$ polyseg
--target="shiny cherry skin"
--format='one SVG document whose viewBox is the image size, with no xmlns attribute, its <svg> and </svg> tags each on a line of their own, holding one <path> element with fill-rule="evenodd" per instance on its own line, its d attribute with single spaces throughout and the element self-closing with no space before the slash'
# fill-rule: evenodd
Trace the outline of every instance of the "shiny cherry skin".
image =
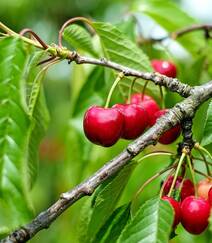
<svg viewBox="0 0 212 243">
<path fill-rule="evenodd" d="M 140 93 L 136 93 L 132 95 L 130 101 L 131 104 L 138 104 L 142 106 L 146 111 L 148 115 L 148 125 L 150 124 L 150 120 L 154 115 L 154 114 L 160 110 L 160 108 L 156 102 L 152 97 L 147 95 L 143 95 Z"/>
<path fill-rule="evenodd" d="M 104 146 L 105 147 L 109 147 L 115 144 L 121 136 L 123 127 L 124 119 L 122 114 L 115 108 L 105 108 L 97 106 L 91 106 L 86 112 L 84 118 L 83 124 L 84 132 L 87 138 L 92 142 L 98 145 Z"/>
<path fill-rule="evenodd" d="M 163 75 L 165 75 L 172 78 L 175 78 L 177 74 L 177 70 L 175 64 L 169 61 L 161 60 L 155 60 L 157 59 L 153 60 L 152 59 L 151 64 L 152 66 L 155 71 Z"/>
<path fill-rule="evenodd" d="M 212 187 L 211 187 L 208 193 L 208 201 L 212 208 Z"/>
<path fill-rule="evenodd" d="M 186 230 L 192 234 L 200 234 L 206 229 L 208 225 L 208 221 L 210 214 L 210 205 L 208 201 L 202 198 L 197 197 L 193 196 L 188 196 L 181 204 L 181 222 L 183 226 Z"/>
<path fill-rule="evenodd" d="M 208 193 L 210 189 L 212 186 L 212 180 L 208 179 L 204 179 L 200 181 L 199 181 L 197 185 L 197 194 L 198 196 L 207 200 L 208 198 Z"/>
<path fill-rule="evenodd" d="M 134 139 L 138 137 L 143 133 L 147 126 L 147 120 L 148 122 L 147 114 L 144 108 L 143 109 L 140 105 L 132 104 L 117 104 L 113 106 L 113 107 L 118 109 L 122 114 L 124 118 L 123 132 L 122 133 L 121 137 L 125 139 Z"/>
<path fill-rule="evenodd" d="M 175 228 L 179 223 L 181 218 L 181 214 L 180 205 L 176 200 L 172 198 L 167 196 L 163 196 L 162 199 L 162 200 L 167 201 L 168 201 L 173 208 L 174 210 L 174 217 L 173 228 Z"/>
<path fill-rule="evenodd" d="M 180 195 L 181 201 L 183 201 L 186 197 L 191 196 L 195 194 L 195 190 L 194 185 L 190 179 L 185 179 L 183 182 L 183 183 Z M 163 191 L 166 196 L 168 194 L 172 184 L 174 176 L 170 176 L 169 177 L 165 182 Z M 178 176 L 176 181 L 175 186 L 174 188 L 177 189 L 179 188 L 183 179 L 182 177 Z"/>
<path fill-rule="evenodd" d="M 163 133 L 159 139 L 159 142 L 162 144 L 170 144 L 176 140 L 179 136 L 181 132 L 181 128 L 180 125 L 177 125 L 173 127 L 164 133 Z M 157 119 L 161 117 L 163 115 L 169 110 L 167 109 L 163 109 L 155 113 L 151 120 L 150 121 L 150 125 L 152 126 L 156 123 Z"/>
</svg>

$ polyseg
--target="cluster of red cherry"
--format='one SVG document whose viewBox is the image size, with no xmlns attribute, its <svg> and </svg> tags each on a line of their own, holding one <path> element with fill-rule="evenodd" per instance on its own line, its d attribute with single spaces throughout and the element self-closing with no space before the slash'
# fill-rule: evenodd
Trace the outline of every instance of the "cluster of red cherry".
<svg viewBox="0 0 212 243">
<path fill-rule="evenodd" d="M 204 179 L 199 182 L 196 186 L 197 192 L 197 196 L 195 196 L 195 191 L 194 184 L 188 179 L 183 180 L 181 176 L 177 177 L 174 189 L 178 189 L 181 188 L 180 197 L 180 202 L 176 201 L 174 198 L 167 196 L 171 187 L 173 180 L 173 176 L 170 176 L 164 183 L 163 187 L 163 192 L 164 196 L 162 198 L 163 200 L 168 201 L 173 208 L 175 213 L 173 227 L 174 229 L 181 222 L 184 228 L 189 232 L 193 234 L 201 234 L 207 227 L 209 222 L 208 222 L 212 205 L 212 181 L 209 179 Z"/>
<path fill-rule="evenodd" d="M 166 108 L 161 110 L 156 102 L 152 97 L 138 93 L 132 95 L 130 100 L 130 104 L 117 104 L 110 108 L 105 108 L 97 106 L 93 106 L 88 109 L 85 114 L 83 124 L 85 134 L 88 139 L 93 143 L 107 147 L 114 145 L 120 138 L 131 140 L 136 138 L 140 136 L 144 131 L 148 127 L 154 125 L 157 119 L 168 111 Z M 158 60 L 152 60 L 151 64 L 155 71 L 161 74 L 171 77 L 176 77 L 176 68 L 174 64 L 170 62 L 166 61 Z M 169 144 L 176 140 L 180 133 L 181 132 L 180 125 L 177 125 L 166 132 L 160 137 L 159 142 L 163 144 Z"/>
</svg>

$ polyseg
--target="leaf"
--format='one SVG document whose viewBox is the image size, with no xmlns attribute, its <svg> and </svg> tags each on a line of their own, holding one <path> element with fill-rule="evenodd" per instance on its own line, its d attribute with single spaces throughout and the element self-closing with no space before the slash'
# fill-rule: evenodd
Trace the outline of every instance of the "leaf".
<svg viewBox="0 0 212 243">
<path fill-rule="evenodd" d="M 212 132 L 211 134 L 212 128 L 212 101 L 211 101 L 208 108 L 207 113 L 206 119 L 204 127 L 203 138 L 202 137 L 201 145 L 205 146 L 211 144 L 212 142 Z"/>
<path fill-rule="evenodd" d="M 86 242 L 92 242 L 95 236 L 100 229 L 105 223 L 112 213 L 124 189 L 133 170 L 135 166 L 135 162 L 131 162 L 125 166 L 116 176 L 107 180 L 99 187 L 97 189 L 95 193 L 90 200 L 90 208 L 87 207 L 87 211 L 90 216 L 87 220 L 87 227 L 85 224 L 83 225 L 84 229 L 83 234 L 79 236 L 80 240 Z M 82 216 L 85 218 L 85 215 Z"/>
<path fill-rule="evenodd" d="M 141 206 L 137 213 L 130 223 L 126 226 L 118 240 L 117 243 L 147 243 L 145 242 L 152 243 L 168 243 L 171 231 L 173 219 L 173 210 L 169 203 L 159 199 L 158 197 L 153 199 L 149 200 Z"/>
<path fill-rule="evenodd" d="M 98 56 L 96 52 L 92 43 L 92 39 L 89 33 L 82 27 L 78 25 L 74 24 L 70 25 L 71 26 L 66 27 L 63 33 L 63 36 L 66 41 L 73 47 L 77 49 L 82 50 L 91 54 L 96 57 Z"/>
<path fill-rule="evenodd" d="M 112 25 L 108 23 L 94 22 L 93 25 L 99 37 L 104 48 L 105 54 L 107 58 L 122 65 L 142 71 L 151 71 L 152 69 L 149 61 L 147 56 L 145 55 L 141 49 L 137 47 L 135 43 L 134 43 L 123 34 L 119 29 Z"/>
<path fill-rule="evenodd" d="M 0 40 L 0 196 L 2 200 L 0 206 L 2 208 L 4 204 L 7 205 L 5 214 L 7 217 L 1 219 L 1 226 L 13 228 L 28 221 L 32 215 L 32 210 L 28 195 L 27 168 L 26 157 L 27 147 L 30 125 L 30 121 L 26 111 L 26 104 L 24 101 L 23 87 L 24 81 L 23 75 L 27 58 L 23 48 L 23 44 L 20 39 L 12 38 L 5 38 Z"/>
<path fill-rule="evenodd" d="M 108 23 L 94 22 L 93 25 L 97 33 L 100 38 L 104 51 L 106 57 L 110 60 L 118 63 L 127 67 L 142 71 L 153 71 L 149 60 L 145 53 L 139 48 L 138 48 L 134 42 L 133 42 L 123 33 L 116 27 Z M 148 83 L 147 89 L 151 93 L 159 99 L 159 94 L 157 86 L 150 82 Z M 132 78 L 125 77 L 120 83 L 123 88 L 128 90 L 131 84 Z M 133 90 L 141 92 L 144 85 L 145 81 L 138 79 Z"/>
<path fill-rule="evenodd" d="M 183 28 L 197 23 L 197 21 L 191 17 L 174 3 L 168 0 L 143 0 L 139 1 L 136 1 L 133 7 L 133 11 L 138 11 L 149 16 L 157 22 L 162 27 L 169 32 L 177 31 Z M 204 39 L 202 33 L 194 32 L 183 36 L 176 39 L 181 45 L 192 53 L 197 52 L 204 44 Z"/>
<path fill-rule="evenodd" d="M 32 103 L 34 104 L 30 104 L 30 98 L 28 101 L 28 107 L 31 107 L 32 112 L 31 115 L 31 122 L 32 120 L 29 139 L 28 146 L 28 158 L 27 156 L 29 186 L 32 187 L 35 181 L 37 176 L 38 164 L 38 157 L 39 145 L 46 132 L 48 126 L 49 120 L 49 115 L 48 110 L 46 104 L 42 83 L 43 76 L 42 74 L 36 85 L 34 85 L 34 81 L 39 70 L 41 69 L 37 67 L 37 64 L 40 60 L 44 54 L 43 50 L 35 53 L 29 62 L 28 66 L 29 66 L 26 76 L 27 87 L 27 96 L 31 97 L 33 92 L 36 97 L 36 101 Z"/>
<path fill-rule="evenodd" d="M 91 243 L 99 243 L 116 242 L 121 232 L 129 220 L 130 218 L 130 204 L 126 204 L 116 209 L 110 217 L 102 227 L 97 234 L 95 240 Z"/>
</svg>

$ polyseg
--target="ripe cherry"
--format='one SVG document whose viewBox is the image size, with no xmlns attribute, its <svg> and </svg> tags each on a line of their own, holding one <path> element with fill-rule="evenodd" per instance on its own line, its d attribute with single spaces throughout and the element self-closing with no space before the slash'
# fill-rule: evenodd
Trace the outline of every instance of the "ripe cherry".
<svg viewBox="0 0 212 243">
<path fill-rule="evenodd" d="M 210 205 L 208 201 L 202 198 L 200 198 L 193 196 L 188 196 L 181 204 L 181 222 L 184 228 L 189 232 L 193 234 L 199 234 L 201 233 L 207 228 L 208 224 L 208 219 L 210 215 Z"/>
<path fill-rule="evenodd" d="M 121 136 L 123 125 L 124 119 L 122 114 L 115 108 L 104 108 L 97 106 L 93 106 L 89 108 L 85 114 L 83 124 L 85 134 L 88 139 L 93 143 L 107 147 L 111 146 L 116 143 Z"/>
<path fill-rule="evenodd" d="M 209 203 L 211 206 L 212 208 L 212 187 L 211 187 L 208 193 L 208 199 Z"/>
<path fill-rule="evenodd" d="M 173 208 L 174 210 L 174 217 L 173 228 L 174 228 L 179 224 L 181 217 L 180 206 L 178 202 L 172 198 L 167 196 L 163 196 L 162 199 L 162 200 L 167 201 L 168 201 Z"/>
<path fill-rule="evenodd" d="M 197 192 L 198 196 L 207 200 L 208 198 L 208 193 L 210 189 L 212 186 L 212 180 L 208 179 L 204 179 L 200 181 L 199 181 L 197 185 Z"/>
<path fill-rule="evenodd" d="M 132 95 L 130 101 L 131 104 L 137 104 L 142 105 L 142 106 L 146 111 L 148 115 L 148 125 L 150 124 L 150 120 L 154 115 L 154 114 L 161 109 L 159 107 L 155 100 L 151 97 L 147 95 L 143 95 L 140 93 L 136 93 Z"/>
<path fill-rule="evenodd" d="M 183 182 L 183 183 L 180 194 L 181 201 L 182 201 L 187 197 L 195 194 L 195 191 L 194 186 L 191 180 L 189 179 L 185 179 Z M 172 184 L 174 176 L 170 176 L 165 182 L 163 191 L 166 196 L 168 194 Z M 181 185 L 181 183 L 183 179 L 182 177 L 178 176 L 175 185 L 174 189 L 179 189 Z"/>
<path fill-rule="evenodd" d="M 152 66 L 155 71 L 161 74 L 165 75 L 169 77 L 175 78 L 177 74 L 177 72 L 175 64 L 169 61 L 161 60 L 152 60 L 151 63 Z"/>
<path fill-rule="evenodd" d="M 122 133 L 121 137 L 125 139 L 134 139 L 141 135 L 147 126 L 147 114 L 144 108 L 143 109 L 140 105 L 132 104 L 117 104 L 113 106 L 113 107 L 117 108 L 122 114 L 124 118 L 123 132 Z"/>
<path fill-rule="evenodd" d="M 159 142 L 162 144 L 169 144 L 175 141 L 179 136 L 181 132 L 181 128 L 180 125 L 177 125 L 173 127 L 164 133 L 163 133 L 159 139 Z M 156 122 L 158 118 L 165 114 L 168 110 L 169 109 L 163 109 L 155 113 L 151 120 L 150 121 L 150 125 L 153 126 Z"/>
</svg>

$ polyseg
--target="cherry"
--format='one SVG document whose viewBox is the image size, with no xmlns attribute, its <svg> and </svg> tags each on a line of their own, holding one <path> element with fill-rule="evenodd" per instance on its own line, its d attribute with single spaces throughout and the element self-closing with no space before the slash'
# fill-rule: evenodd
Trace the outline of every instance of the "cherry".
<svg viewBox="0 0 212 243">
<path fill-rule="evenodd" d="M 151 97 L 147 95 L 143 95 L 140 93 L 136 93 L 132 95 L 130 101 L 131 104 L 137 104 L 142 105 L 142 106 L 146 111 L 148 115 L 148 125 L 150 124 L 150 120 L 154 115 L 154 114 L 161 109 L 159 107 L 155 100 Z"/>
<path fill-rule="evenodd" d="M 189 179 L 185 179 L 183 182 L 182 188 L 180 194 L 181 201 L 182 201 L 187 197 L 195 194 L 195 191 L 194 186 L 191 180 Z M 166 196 L 168 194 L 172 184 L 174 177 L 172 176 L 170 176 L 165 182 L 163 191 Z M 181 185 L 181 183 L 183 179 L 182 177 L 178 176 L 176 181 L 175 186 L 174 188 L 179 189 Z"/>
<path fill-rule="evenodd" d="M 212 186 L 212 180 L 208 179 L 204 179 L 200 181 L 199 181 L 197 185 L 197 192 L 198 196 L 207 200 L 208 198 L 208 193 L 210 189 Z"/>
<path fill-rule="evenodd" d="M 140 105 L 132 104 L 117 104 L 113 106 L 113 107 L 117 108 L 122 114 L 124 118 L 124 123 L 122 135 L 121 137 L 125 139 L 134 139 L 141 135 L 147 126 L 147 114 L 144 108 L 143 109 Z"/>
<path fill-rule="evenodd" d="M 173 228 L 174 228 L 179 224 L 181 217 L 181 215 L 180 206 L 178 202 L 172 198 L 167 196 L 164 196 L 163 195 L 162 200 L 167 201 L 168 201 L 173 208 L 174 210 L 174 217 Z"/>
<path fill-rule="evenodd" d="M 210 215 L 210 205 L 207 200 L 193 196 L 188 196 L 181 204 L 181 222 L 184 228 L 189 232 L 193 234 L 199 234 L 201 233 L 207 228 L 208 224 L 208 219 Z"/>
<path fill-rule="evenodd" d="M 152 60 L 151 63 L 152 66 L 155 71 L 163 75 L 165 75 L 169 77 L 175 78 L 177 74 L 177 72 L 175 64 L 169 61 L 161 60 Z"/>
<path fill-rule="evenodd" d="M 162 144 L 169 144 L 175 141 L 179 136 L 181 132 L 181 128 L 179 124 L 175 126 L 170 129 L 164 133 L 163 133 L 159 139 L 159 142 Z M 150 125 L 153 126 L 156 122 L 158 118 L 165 114 L 168 110 L 169 109 L 163 109 L 155 113 L 151 120 L 150 121 Z"/>
<path fill-rule="evenodd" d="M 124 119 L 122 114 L 115 108 L 105 108 L 97 106 L 93 106 L 89 108 L 85 114 L 83 124 L 85 134 L 88 139 L 93 143 L 107 147 L 114 145 L 118 140 L 121 136 L 123 125 Z"/>
<path fill-rule="evenodd" d="M 208 193 L 208 199 L 209 203 L 211 206 L 212 208 L 212 187 L 211 187 Z"/>
</svg>

